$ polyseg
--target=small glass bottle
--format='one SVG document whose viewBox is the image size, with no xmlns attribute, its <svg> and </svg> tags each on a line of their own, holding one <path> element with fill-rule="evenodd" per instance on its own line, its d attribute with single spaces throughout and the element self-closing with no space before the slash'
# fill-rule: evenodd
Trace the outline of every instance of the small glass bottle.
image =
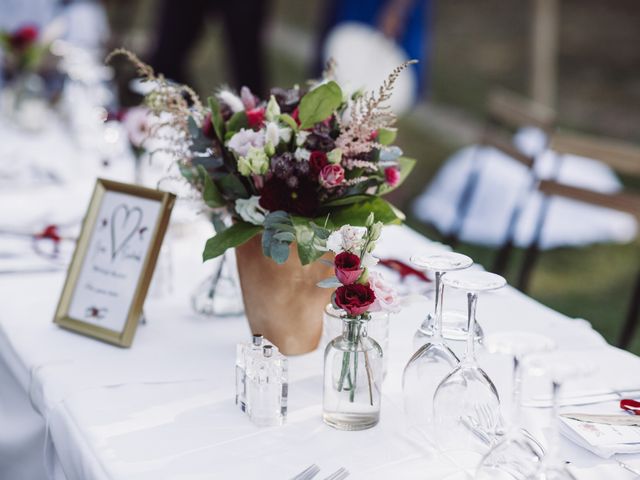
<svg viewBox="0 0 640 480">
<path fill-rule="evenodd" d="M 261 351 L 264 341 L 262 334 L 253 334 L 251 343 L 243 343 L 237 344 L 236 351 L 236 389 L 235 402 L 243 412 L 247 412 L 246 391 L 246 376 L 247 362 L 250 356 L 255 353 Z"/>
<path fill-rule="evenodd" d="M 361 317 L 356 319 L 350 318 L 342 318 L 343 333 L 328 343 L 325 352 L 323 402 L 323 421 L 329 425 L 339 430 L 362 430 L 375 426 L 379 420 L 381 395 L 381 386 L 383 374 L 383 352 L 378 343 L 367 335 L 367 319 Z"/>
<path fill-rule="evenodd" d="M 276 348 L 270 344 L 262 347 L 262 354 L 255 355 L 253 359 L 248 362 L 246 375 L 248 412 L 252 422 L 259 426 L 271 426 L 282 425 L 286 417 L 286 394 L 288 394 L 288 384 L 286 378 L 286 359 L 278 353 Z"/>
</svg>

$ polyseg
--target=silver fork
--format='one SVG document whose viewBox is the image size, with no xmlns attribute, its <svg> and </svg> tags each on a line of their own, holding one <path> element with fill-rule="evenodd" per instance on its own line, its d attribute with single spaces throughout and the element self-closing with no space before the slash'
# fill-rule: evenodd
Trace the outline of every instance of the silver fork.
<svg viewBox="0 0 640 480">
<path fill-rule="evenodd" d="M 317 465 L 313 464 L 292 478 L 291 480 L 310 480 L 314 478 L 320 471 L 320 469 Z"/>
<path fill-rule="evenodd" d="M 349 472 L 343 467 L 341 467 L 335 472 L 324 479 L 325 480 L 342 480 L 348 477 L 349 476 Z"/>
</svg>

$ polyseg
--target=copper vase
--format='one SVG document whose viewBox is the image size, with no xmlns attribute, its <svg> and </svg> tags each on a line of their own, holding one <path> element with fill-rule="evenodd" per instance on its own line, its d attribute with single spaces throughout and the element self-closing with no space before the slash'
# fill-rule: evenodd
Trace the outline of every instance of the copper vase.
<svg viewBox="0 0 640 480">
<path fill-rule="evenodd" d="M 317 261 L 305 266 L 301 265 L 295 244 L 291 245 L 289 257 L 285 263 L 280 265 L 264 255 L 261 246 L 261 237 L 259 234 L 235 249 L 246 316 L 252 333 L 260 333 L 276 345 L 284 355 L 295 355 L 310 352 L 318 346 L 322 331 L 322 319 L 324 308 L 330 300 L 332 290 L 316 287 L 317 282 L 333 275 L 333 269 L 328 265 Z"/>
</svg>

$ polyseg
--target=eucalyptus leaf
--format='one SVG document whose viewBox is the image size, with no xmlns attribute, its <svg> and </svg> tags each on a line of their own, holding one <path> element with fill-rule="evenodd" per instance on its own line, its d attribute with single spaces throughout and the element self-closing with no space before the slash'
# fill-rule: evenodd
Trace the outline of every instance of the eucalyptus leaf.
<svg viewBox="0 0 640 480">
<path fill-rule="evenodd" d="M 289 244 L 275 240 L 271 242 L 270 256 L 277 264 L 281 264 L 285 263 L 288 258 L 289 254 Z"/>
<path fill-rule="evenodd" d="M 286 231 L 281 231 L 274 234 L 273 238 L 279 241 L 284 242 L 292 243 L 296 240 L 296 236 L 292 232 Z"/>
<path fill-rule="evenodd" d="M 203 252 L 203 262 L 219 256 L 223 254 L 227 249 L 236 247 L 244 243 L 249 240 L 261 231 L 263 227 L 244 222 L 239 222 L 234 224 L 225 230 L 208 239 Z"/>
<path fill-rule="evenodd" d="M 291 216 L 295 229 L 298 254 L 302 264 L 306 265 L 320 258 L 325 252 L 316 248 L 317 242 L 314 230 L 309 219 L 303 217 Z"/>
<path fill-rule="evenodd" d="M 198 165 L 198 170 L 201 178 L 202 178 L 204 186 L 203 193 L 203 199 L 206 205 L 212 208 L 218 208 L 224 206 L 225 204 L 224 198 L 213 181 L 212 180 L 207 171 L 202 165 Z"/>
<path fill-rule="evenodd" d="M 323 288 L 337 288 L 341 286 L 343 284 L 338 280 L 336 276 L 325 279 L 324 279 L 316 284 L 318 287 Z"/>
<path fill-rule="evenodd" d="M 214 96 L 208 97 L 208 104 L 211 111 L 211 119 L 214 130 L 217 138 L 222 141 L 224 138 L 224 121 L 221 114 L 219 104 L 217 100 Z"/>
<path fill-rule="evenodd" d="M 312 127 L 313 125 L 326 119 L 339 107 L 342 102 L 342 92 L 338 84 L 334 81 L 330 81 L 312 90 L 303 96 L 299 105 L 299 109 L 300 129 L 306 129 Z"/>
</svg>

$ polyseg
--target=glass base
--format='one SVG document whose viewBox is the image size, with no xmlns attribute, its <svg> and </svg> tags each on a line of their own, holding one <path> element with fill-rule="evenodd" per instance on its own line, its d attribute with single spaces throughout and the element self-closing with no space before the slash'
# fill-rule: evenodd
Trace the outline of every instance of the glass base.
<svg viewBox="0 0 640 480">
<path fill-rule="evenodd" d="M 355 431 L 368 429 L 373 427 L 379 422 L 379 412 L 367 414 L 339 413 L 341 412 L 331 413 L 324 412 L 323 415 L 323 421 L 328 425 L 339 430 L 348 431 Z"/>
<path fill-rule="evenodd" d="M 467 317 L 466 312 L 452 310 L 443 312 L 443 327 L 442 335 L 444 339 L 455 341 L 466 341 L 467 335 Z M 415 334 L 416 340 L 420 337 L 427 339 L 433 337 L 433 328 L 435 321 L 430 312 L 427 318 L 420 326 Z M 475 334 L 477 343 L 482 344 L 484 339 L 484 332 L 477 320 L 476 323 Z M 425 339 L 418 347 L 427 342 Z"/>
</svg>

